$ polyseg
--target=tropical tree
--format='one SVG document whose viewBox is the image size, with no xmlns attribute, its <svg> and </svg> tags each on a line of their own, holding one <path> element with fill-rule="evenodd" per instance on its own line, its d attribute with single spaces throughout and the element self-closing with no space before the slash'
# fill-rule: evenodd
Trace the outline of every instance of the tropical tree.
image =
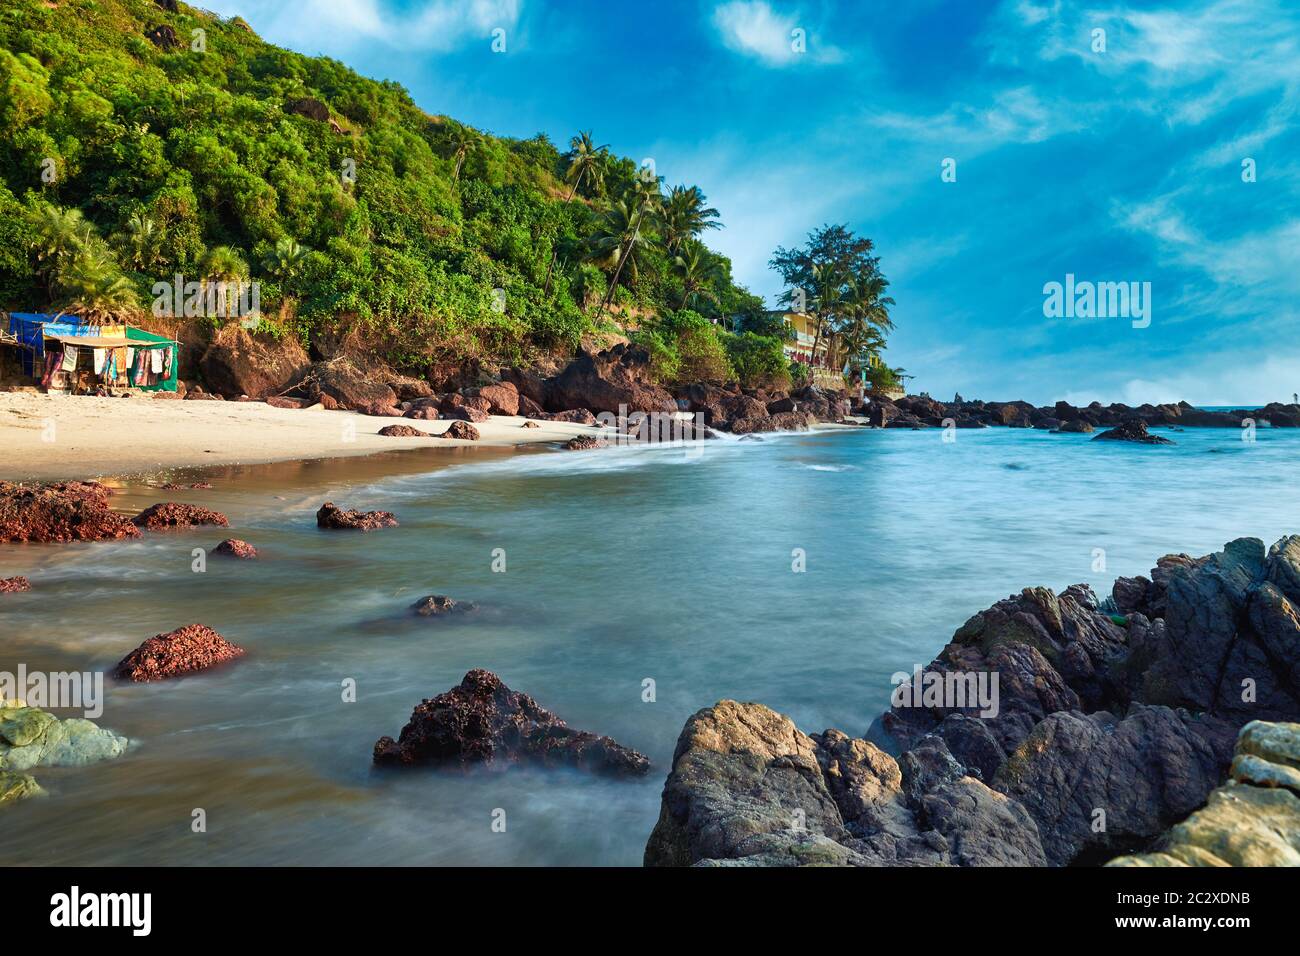
<svg viewBox="0 0 1300 956">
<path fill-rule="evenodd" d="M 701 301 L 707 301 L 716 306 L 720 302 L 714 286 L 722 278 L 722 272 L 717 260 L 702 243 L 691 239 L 673 261 L 674 269 L 682 285 L 682 293 L 678 308 L 693 307 Z"/>
<path fill-rule="evenodd" d="M 604 160 L 608 152 L 608 145 L 595 146 L 590 131 L 583 131 L 571 138 L 565 177 L 572 185 L 566 200 L 566 204 L 572 201 L 580 185 L 586 180 L 594 185 L 603 183 Z M 549 261 L 543 289 L 544 294 L 549 294 L 551 277 L 556 261 L 557 253 L 554 247 Z"/>
<path fill-rule="evenodd" d="M 123 276 L 108 250 L 100 246 L 85 249 L 69 262 L 59 274 L 58 285 L 68 300 L 63 311 L 76 313 L 92 321 L 102 321 L 118 318 L 139 308 L 139 299 L 133 284 Z"/>
<path fill-rule="evenodd" d="M 642 239 L 642 228 L 648 217 L 652 219 L 662 211 L 662 199 L 657 179 L 638 178 L 633 187 L 625 196 L 611 207 L 609 225 L 616 228 L 620 255 L 598 316 L 602 315 L 612 300 L 624 268 Z M 637 274 L 634 260 L 631 275 L 634 282 Z"/>
<path fill-rule="evenodd" d="M 224 316 L 229 318 L 231 306 L 235 304 L 237 297 L 232 297 L 226 288 L 231 284 L 247 278 L 249 273 L 248 265 L 237 251 L 226 245 L 220 245 L 207 250 L 200 264 L 201 278 L 206 300 L 206 290 L 208 285 L 214 285 L 220 290 L 227 290 L 215 298 L 224 308 Z"/>
<path fill-rule="evenodd" d="M 309 251 L 295 240 L 289 237 L 284 237 L 277 241 L 276 246 L 263 258 L 263 268 L 269 274 L 283 282 L 293 279 L 300 270 Z"/>
<path fill-rule="evenodd" d="M 32 212 L 30 218 L 32 244 L 38 263 L 38 270 L 45 274 L 48 289 L 52 298 L 59 283 L 60 272 L 74 259 L 83 252 L 95 236 L 93 225 L 85 220 L 80 210 L 75 208 L 64 208 L 48 203 L 41 203 Z"/>
<path fill-rule="evenodd" d="M 481 137 L 471 128 L 457 124 L 450 135 L 450 143 L 452 151 L 451 157 L 454 161 L 453 180 L 459 180 L 463 165 L 470 153 L 480 145 Z"/>
<path fill-rule="evenodd" d="M 673 186 L 663 204 L 662 227 L 664 243 L 670 254 L 680 252 L 686 243 L 697 237 L 705 230 L 721 228 L 718 210 L 707 206 L 707 199 L 698 186 Z"/>
<path fill-rule="evenodd" d="M 125 232 L 116 236 L 116 243 L 126 264 L 138 271 L 143 271 L 156 264 L 159 258 L 162 232 L 149 217 L 137 211 L 127 220 Z"/>
</svg>

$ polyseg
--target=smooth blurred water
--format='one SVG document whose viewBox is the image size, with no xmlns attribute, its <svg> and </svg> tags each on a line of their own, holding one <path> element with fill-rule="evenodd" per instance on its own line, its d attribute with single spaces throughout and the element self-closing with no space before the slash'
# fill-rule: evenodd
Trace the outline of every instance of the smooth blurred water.
<svg viewBox="0 0 1300 956">
<path fill-rule="evenodd" d="M 1145 447 L 1028 430 L 962 431 L 947 445 L 940 431 L 857 430 L 710 442 L 700 451 L 667 448 L 568 453 L 424 452 L 360 459 L 216 470 L 211 491 L 163 492 L 128 483 L 114 505 L 128 511 L 167 498 L 202 503 L 227 513 L 233 528 L 146 536 L 138 542 L 0 548 L 0 575 L 28 574 L 33 592 L 0 596 L 0 670 L 106 670 L 147 637 L 195 621 L 209 624 L 250 653 L 234 665 L 194 678 L 153 685 L 110 685 L 102 723 L 135 741 L 126 758 L 85 768 L 36 771 L 51 796 L 0 810 L 7 863 L 92 864 L 639 864 L 677 736 L 689 714 L 724 697 L 763 701 L 811 732 L 834 726 L 861 735 L 888 702 L 891 673 L 928 662 L 970 614 L 1025 586 L 1088 582 L 1104 594 L 1117 574 L 1144 573 L 1166 552 L 1204 553 L 1244 534 L 1272 540 L 1300 528 L 1295 478 L 1300 432 L 1261 428 L 1249 444 L 1233 429 L 1171 432 L 1175 447 Z M 488 668 L 579 728 L 606 734 L 647 754 L 655 766 L 644 781 L 611 781 L 569 771 L 375 772 L 369 754 L 379 735 L 396 735 L 419 700 L 452 687 L 470 667 Z M 367 534 L 318 532 L 313 511 L 327 498 L 345 506 L 393 510 L 402 526 Z M 406 606 L 430 592 L 476 601 L 482 612 L 458 622 L 412 621 Z M 191 548 L 210 548 L 228 534 L 251 541 L 262 553 L 258 562 L 209 560 L 205 574 L 191 572 Z M 206 810 L 208 833 L 190 832 L 193 809 Z M 342 702 L 341 681 L 357 681 L 358 702 Z M 505 549 L 506 573 L 490 569 L 497 548 Z M 506 833 L 490 827 L 497 808 L 506 810 Z M 654 679 L 657 700 L 642 702 L 644 679 Z M 795 548 L 806 553 L 806 572 L 792 572 Z"/>
</svg>

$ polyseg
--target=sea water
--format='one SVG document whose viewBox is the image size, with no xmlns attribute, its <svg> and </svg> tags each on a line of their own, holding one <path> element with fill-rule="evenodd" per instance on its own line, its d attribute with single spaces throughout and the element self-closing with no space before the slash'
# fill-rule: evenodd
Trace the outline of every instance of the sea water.
<svg viewBox="0 0 1300 956">
<path fill-rule="evenodd" d="M 10 864 L 639 864 L 680 729 L 690 714 L 723 698 L 759 701 L 792 717 L 806 733 L 833 727 L 861 735 L 888 704 L 892 674 L 929 662 L 971 614 L 1026 586 L 1088 583 L 1104 596 L 1115 576 L 1146 573 L 1165 552 L 1206 553 L 1241 535 L 1273 540 L 1300 529 L 1296 481 L 1300 431 L 1262 428 L 1248 442 L 1234 429 L 1157 430 L 1178 444 L 1158 448 L 1016 429 L 939 431 L 849 429 L 672 447 L 572 452 L 426 449 L 383 456 L 193 472 L 215 485 L 210 491 L 167 492 L 125 481 L 113 506 L 131 512 L 159 500 L 187 500 L 224 511 L 233 527 L 147 535 L 136 541 L 47 546 L 0 546 L 0 576 L 27 574 L 33 591 L 0 596 L 0 670 L 106 671 L 149 636 L 197 621 L 209 625 L 249 652 L 234 664 L 190 678 L 140 686 L 107 681 L 101 724 L 132 739 L 126 756 L 89 767 L 34 770 L 49 795 L 0 809 L 0 831 Z M 416 704 L 454 686 L 470 668 L 487 668 L 579 729 L 606 734 L 650 757 L 653 771 L 641 780 L 610 780 L 571 770 L 378 770 L 370 762 L 376 738 L 397 735 Z M 393 510 L 401 526 L 368 533 L 320 532 L 313 513 L 327 499 L 346 507 Z M 477 602 L 479 611 L 456 620 L 414 620 L 407 607 L 428 593 Z M 251 562 L 194 557 L 229 535 L 251 541 L 261 554 Z"/>
</svg>

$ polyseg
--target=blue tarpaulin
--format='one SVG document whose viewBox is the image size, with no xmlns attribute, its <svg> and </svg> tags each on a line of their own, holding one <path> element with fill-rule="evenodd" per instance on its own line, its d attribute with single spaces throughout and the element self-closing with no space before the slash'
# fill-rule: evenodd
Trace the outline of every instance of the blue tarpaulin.
<svg viewBox="0 0 1300 956">
<path fill-rule="evenodd" d="M 39 377 L 43 366 L 45 337 L 95 337 L 100 335 L 102 326 L 85 322 L 74 316 L 56 316 L 52 314 L 9 312 L 9 333 L 17 337 L 23 347 L 22 364 L 24 373 L 33 377 Z"/>
</svg>

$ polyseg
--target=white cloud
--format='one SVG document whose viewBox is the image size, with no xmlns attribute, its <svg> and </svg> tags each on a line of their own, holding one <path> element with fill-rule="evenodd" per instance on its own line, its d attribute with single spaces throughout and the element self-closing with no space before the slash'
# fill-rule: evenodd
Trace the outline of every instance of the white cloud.
<svg viewBox="0 0 1300 956">
<path fill-rule="evenodd" d="M 837 48 L 822 44 L 798 14 L 779 14 L 764 0 L 733 0 L 714 9 L 712 20 L 725 46 L 738 53 L 755 57 L 770 66 L 787 66 L 803 58 L 819 63 L 841 62 L 844 54 Z M 802 52 L 799 48 L 797 31 L 802 31 Z"/>
<path fill-rule="evenodd" d="M 519 22 L 522 0 L 431 0 L 409 15 L 396 12 L 381 0 L 301 0 L 291 5 L 265 0 L 218 0 L 213 6 L 224 16 L 238 15 L 246 19 L 258 34 L 296 49 L 313 48 L 344 51 L 354 48 L 358 41 L 381 44 L 395 49 L 446 52 L 478 38 L 486 46 L 495 27 L 511 31 Z"/>
</svg>

